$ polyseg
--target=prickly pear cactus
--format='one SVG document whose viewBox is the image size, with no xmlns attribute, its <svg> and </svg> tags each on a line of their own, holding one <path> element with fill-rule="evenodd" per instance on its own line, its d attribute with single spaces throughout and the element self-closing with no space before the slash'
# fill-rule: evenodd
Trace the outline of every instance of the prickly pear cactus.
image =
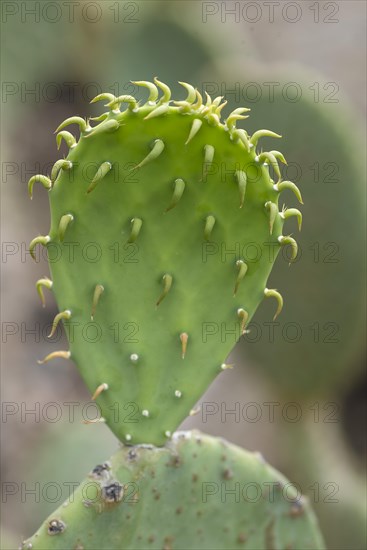
<svg viewBox="0 0 367 550">
<path fill-rule="evenodd" d="M 72 496 L 57 511 L 47 518 L 35 535 L 23 543 L 22 548 L 45 549 L 77 548 L 86 550 L 103 548 L 116 549 L 176 549 L 199 548 L 212 550 L 221 548 L 264 549 L 321 550 L 324 546 L 315 518 L 306 500 L 293 485 L 265 462 L 261 455 L 247 452 L 220 439 L 193 432 L 179 432 L 162 448 L 145 445 L 124 447 L 107 462 L 96 466 Z"/>
<path fill-rule="evenodd" d="M 51 227 L 48 235 L 35 237 L 30 244 L 30 251 L 35 257 L 38 243 L 47 247 L 52 280 L 45 278 L 36 283 L 43 302 L 45 287 L 54 291 L 60 311 L 53 323 L 51 334 L 55 332 L 60 321 L 64 322 L 70 345 L 69 350 L 51 352 L 42 362 L 57 358 L 72 359 L 79 369 L 106 422 L 120 439 L 130 444 L 147 443 L 162 445 L 187 415 L 196 412 L 192 408 L 210 383 L 226 366 L 225 359 L 264 297 L 273 298 L 275 317 L 281 312 L 283 301 L 278 290 L 267 288 L 267 280 L 278 251 L 283 246 L 289 247 L 290 262 L 297 255 L 297 243 L 292 237 L 282 235 L 283 222 L 294 215 L 301 227 L 302 215 L 296 208 L 278 210 L 278 198 L 283 189 L 291 190 L 301 203 L 301 194 L 294 183 L 281 180 L 278 162 L 286 162 L 280 151 L 261 152 L 258 143 L 263 136 L 282 137 L 268 130 L 257 131 L 251 136 L 243 129 L 236 129 L 236 121 L 246 118 L 247 108 L 236 109 L 221 123 L 222 97 L 205 99 L 190 84 L 182 83 L 188 94 L 186 100 L 172 101 L 169 87 L 156 79 L 152 82 L 135 82 L 149 90 L 148 102 L 140 106 L 133 96 L 99 95 L 93 101 L 106 101 L 109 110 L 96 119 L 97 126 L 77 116 L 65 120 L 57 130 L 57 145 L 64 140 L 69 148 L 67 157 L 56 162 L 49 176 L 37 175 L 29 180 L 29 190 L 31 197 L 35 183 L 40 183 L 48 190 L 51 209 Z M 66 128 L 70 123 L 79 125 L 80 137 L 78 141 Z"/>
</svg>

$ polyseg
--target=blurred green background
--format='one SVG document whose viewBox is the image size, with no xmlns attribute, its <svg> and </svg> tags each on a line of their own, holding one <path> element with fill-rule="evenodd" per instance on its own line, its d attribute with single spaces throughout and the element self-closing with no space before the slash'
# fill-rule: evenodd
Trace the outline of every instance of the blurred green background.
<svg viewBox="0 0 367 550">
<path fill-rule="evenodd" d="M 36 190 L 33 204 L 28 201 L 26 185 L 31 174 L 48 171 L 51 164 L 60 157 L 52 132 L 63 119 L 74 114 L 85 116 L 102 112 L 88 101 L 102 90 L 117 94 L 131 93 L 143 98 L 143 92 L 132 85 L 130 80 L 151 80 L 155 75 L 170 85 L 176 97 L 186 96 L 177 81 L 187 81 L 215 96 L 224 94 L 229 102 L 226 112 L 243 105 L 253 109 L 244 126 L 249 132 L 267 127 L 283 135 L 281 142 L 263 141 L 282 151 L 289 162 L 282 175 L 298 183 L 304 197 L 304 229 L 299 237 L 294 222 L 287 222 L 287 229 L 297 237 L 301 252 L 299 260 L 289 268 L 286 258 L 279 258 L 269 283 L 283 293 L 286 304 L 277 324 L 271 323 L 272 305 L 263 303 L 250 326 L 251 332 L 238 343 L 231 356 L 236 368 L 223 373 L 202 398 L 201 413 L 185 422 L 183 427 L 196 427 L 262 453 L 267 460 L 297 484 L 313 503 L 329 549 L 363 549 L 366 543 L 365 521 L 366 395 L 365 360 L 365 153 L 366 3 L 358 1 L 238 2 L 161 1 L 27 2 L 4 0 L 1 5 L 2 45 L 2 183 L 2 451 L 2 548 L 15 548 L 38 527 L 39 523 L 68 496 L 69 488 L 118 447 L 118 443 L 105 426 L 85 426 L 80 419 L 83 405 L 91 399 L 73 365 L 38 366 L 37 359 L 56 348 L 46 339 L 47 327 L 57 310 L 50 292 L 45 311 L 41 308 L 33 283 L 48 272 L 47 262 L 33 263 L 25 249 L 31 237 L 49 228 L 47 195 Z M 294 204 L 293 196 L 283 196 L 289 206 Z"/>
</svg>

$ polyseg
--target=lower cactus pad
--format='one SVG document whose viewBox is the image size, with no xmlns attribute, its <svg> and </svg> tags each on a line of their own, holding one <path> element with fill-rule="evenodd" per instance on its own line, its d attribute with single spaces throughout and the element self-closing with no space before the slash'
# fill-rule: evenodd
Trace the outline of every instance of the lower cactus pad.
<svg viewBox="0 0 367 550">
<path fill-rule="evenodd" d="M 124 447 L 113 456 L 110 461 L 96 466 L 71 497 L 47 519 L 35 535 L 23 543 L 22 549 L 47 550 L 142 549 L 188 550 L 192 549 L 295 550 L 322 550 L 324 546 L 314 515 L 306 499 L 299 494 L 298 489 L 265 462 L 259 453 L 249 453 L 221 439 L 204 435 L 198 432 L 177 432 L 166 446 L 158 448 L 146 445 Z"/>
</svg>

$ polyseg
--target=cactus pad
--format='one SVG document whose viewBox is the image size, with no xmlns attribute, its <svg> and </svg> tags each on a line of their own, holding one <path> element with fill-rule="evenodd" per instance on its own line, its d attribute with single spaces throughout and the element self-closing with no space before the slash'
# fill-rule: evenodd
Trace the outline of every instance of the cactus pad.
<svg viewBox="0 0 367 550">
<path fill-rule="evenodd" d="M 182 83 L 188 94 L 184 101 L 172 101 L 169 87 L 154 78 L 154 83 L 144 82 L 135 83 L 148 89 L 149 99 L 142 106 L 131 96 L 99 95 L 93 101 L 107 101 L 108 111 L 95 119 L 98 123 L 92 127 L 88 121 L 76 116 L 65 120 L 57 130 L 57 146 L 65 141 L 69 149 L 67 158 L 56 162 L 49 176 L 34 176 L 29 183 L 29 194 L 40 184 L 48 191 L 51 210 L 51 227 L 48 235 L 36 237 L 31 243 L 29 251 L 35 256 L 39 244 L 47 247 L 52 280 L 42 279 L 36 285 L 43 300 L 43 285 L 55 293 L 60 313 L 55 317 L 51 332 L 52 336 L 63 320 L 71 349 L 49 353 L 43 362 L 55 358 L 72 359 L 79 369 L 106 422 L 120 439 L 128 444 L 145 443 L 163 445 L 216 376 L 227 367 L 224 361 L 264 297 L 273 298 L 275 317 L 280 313 L 283 301 L 278 290 L 266 288 L 267 279 L 279 249 L 286 245 L 291 261 L 297 253 L 296 240 L 281 233 L 288 216 L 302 217 L 298 210 L 278 211 L 278 197 L 284 189 L 291 190 L 302 203 L 299 189 L 291 182 L 281 180 L 278 162 L 286 162 L 279 151 L 263 152 L 257 148 L 262 136 L 281 137 L 268 130 L 257 131 L 251 136 L 243 129 L 236 129 L 236 123 L 248 109 L 236 109 L 221 123 L 222 97 L 204 99 L 190 84 Z M 79 141 L 65 127 L 76 123 L 80 129 Z"/>
<path fill-rule="evenodd" d="M 307 501 L 292 484 L 266 463 L 259 453 L 249 453 L 220 439 L 193 432 L 177 432 L 163 449 L 145 445 L 124 447 L 113 456 L 110 461 L 96 466 L 71 497 L 47 519 L 34 536 L 24 542 L 21 549 L 74 549 L 85 550 L 102 548 L 117 549 L 186 549 L 190 548 L 215 549 L 263 549 L 322 550 L 324 546 L 316 521 Z"/>
</svg>

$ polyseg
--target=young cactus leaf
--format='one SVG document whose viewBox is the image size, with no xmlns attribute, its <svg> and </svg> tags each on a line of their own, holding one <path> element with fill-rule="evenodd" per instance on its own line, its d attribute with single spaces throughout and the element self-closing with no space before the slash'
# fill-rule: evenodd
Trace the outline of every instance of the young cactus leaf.
<svg viewBox="0 0 367 550">
<path fill-rule="evenodd" d="M 44 364 L 54 359 L 60 358 L 68 360 L 71 356 L 71 352 L 69 351 L 54 351 L 47 355 L 44 359 L 40 360 L 38 360 L 38 364 Z"/>
<path fill-rule="evenodd" d="M 58 235 L 60 242 L 64 241 L 65 234 L 67 229 L 69 225 L 74 219 L 73 215 L 71 214 L 66 214 L 61 217 L 59 225 L 58 234 Z"/>
<path fill-rule="evenodd" d="M 128 243 L 134 243 L 138 237 L 142 227 L 143 221 L 139 218 L 133 218 L 131 221 L 131 231 L 130 236 L 128 240 Z"/>
<path fill-rule="evenodd" d="M 57 133 L 56 138 L 57 145 L 57 149 L 60 149 L 61 144 L 62 140 L 64 140 L 70 149 L 76 146 L 76 140 L 75 138 L 70 132 L 66 131 L 60 131 L 62 132 Z"/>
<path fill-rule="evenodd" d="M 33 198 L 33 189 L 34 183 L 39 182 L 43 185 L 44 188 L 48 190 L 52 187 L 52 183 L 51 179 L 43 175 L 38 175 L 31 177 L 28 183 L 28 192 L 31 199 Z"/>
<path fill-rule="evenodd" d="M 236 265 L 238 269 L 238 272 L 235 285 L 234 292 L 234 296 L 236 296 L 239 286 L 246 273 L 248 269 L 248 267 L 246 263 L 242 260 L 237 260 Z"/>
<path fill-rule="evenodd" d="M 64 311 L 59 313 L 55 316 L 50 333 L 48 336 L 50 338 L 54 335 L 57 329 L 58 325 L 61 320 L 68 320 L 71 318 L 71 314 L 70 310 L 66 310 Z"/>
<path fill-rule="evenodd" d="M 93 322 L 98 303 L 103 292 L 104 292 L 104 288 L 102 284 L 97 284 L 94 290 L 92 305 L 91 315 L 91 319 Z"/>
<path fill-rule="evenodd" d="M 275 320 L 281 312 L 283 308 L 283 299 L 281 295 L 277 290 L 273 289 L 269 289 L 265 288 L 264 293 L 265 297 L 270 298 L 268 297 L 272 297 L 276 299 L 277 303 L 277 309 L 273 319 L 274 322 Z"/>
<path fill-rule="evenodd" d="M 52 288 L 53 283 L 52 282 L 49 278 L 45 277 L 40 279 L 36 282 L 36 288 L 41 300 L 42 306 L 45 307 L 45 299 L 43 291 L 43 287 L 47 288 L 47 289 L 51 290 Z"/>
<path fill-rule="evenodd" d="M 51 171 L 51 182 L 53 183 L 55 182 L 60 171 L 61 170 L 69 170 L 72 168 L 72 164 L 70 161 L 63 159 L 59 159 L 59 160 L 55 162 Z"/>
<path fill-rule="evenodd" d="M 33 239 L 32 240 L 29 245 L 29 251 L 32 258 L 36 261 L 35 251 L 35 247 L 39 244 L 46 246 L 51 240 L 50 236 L 48 235 L 46 236 L 38 236 Z"/>
<path fill-rule="evenodd" d="M 254 146 L 256 146 L 260 138 L 263 137 L 281 138 L 282 136 L 272 131 L 263 129 L 265 130 L 260 130 L 255 132 L 251 137 L 250 139 L 250 143 Z"/>
<path fill-rule="evenodd" d="M 280 214 L 280 217 L 284 220 L 285 220 L 291 217 L 295 217 L 297 218 L 298 228 L 300 232 L 302 228 L 302 222 L 303 218 L 302 214 L 298 209 L 294 208 L 284 208 Z"/>
<path fill-rule="evenodd" d="M 83 118 L 76 116 L 72 116 L 74 117 L 70 117 L 65 120 L 59 125 L 55 131 L 55 133 L 59 133 L 58 132 L 71 124 L 76 124 L 80 127 L 80 132 L 84 132 L 89 131 L 91 130 L 90 126 L 87 123 Z"/>
<path fill-rule="evenodd" d="M 199 119 L 194 119 L 189 135 L 185 143 L 185 145 L 187 145 L 199 131 L 203 123 L 203 121 Z"/>
<path fill-rule="evenodd" d="M 216 222 L 215 217 L 211 215 L 208 215 L 205 221 L 204 236 L 204 237 L 206 241 L 209 241 L 215 224 Z"/>
<path fill-rule="evenodd" d="M 293 182 L 289 181 L 283 181 L 274 185 L 274 190 L 281 192 L 284 190 L 288 189 L 292 191 L 296 197 L 300 204 L 303 204 L 303 201 L 301 193 L 298 187 Z"/>
<path fill-rule="evenodd" d="M 296 258 L 298 253 L 298 246 L 296 240 L 289 236 L 285 237 L 286 236 L 279 236 L 278 238 L 278 242 L 283 246 L 290 245 L 292 251 L 291 255 L 291 259 L 293 262 Z"/>
</svg>

